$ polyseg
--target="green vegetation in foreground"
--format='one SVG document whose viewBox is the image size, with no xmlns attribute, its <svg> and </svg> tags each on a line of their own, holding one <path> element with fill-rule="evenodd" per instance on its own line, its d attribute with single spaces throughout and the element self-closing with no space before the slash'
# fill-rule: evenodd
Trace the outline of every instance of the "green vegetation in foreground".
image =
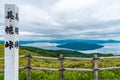
<svg viewBox="0 0 120 80">
<path fill-rule="evenodd" d="M 59 56 L 58 51 L 45 50 L 36 48 L 28 47 L 20 47 L 20 55 L 26 55 L 27 53 L 31 53 L 31 55 L 44 56 L 48 56 L 57 57 Z M 32 70 L 31 73 L 31 80 L 57 80 L 61 79 L 59 77 L 59 72 L 47 71 L 38 71 Z M 74 72 L 67 71 L 66 70 L 64 74 L 65 76 L 65 80 L 93 80 L 93 73 L 91 72 L 78 72 L 72 71 Z M 58 68 L 60 67 L 59 65 L 59 61 L 55 60 L 57 61 L 50 60 L 52 61 L 48 60 L 38 59 L 31 59 L 31 66 L 40 67 L 54 68 Z M 64 60 L 64 67 L 69 68 L 92 68 L 92 61 L 80 60 L 81 61 L 72 60 L 74 61 L 68 60 Z M 108 79 L 113 80 L 120 79 L 120 69 L 116 70 L 106 71 L 100 71 L 99 74 L 99 80 L 103 80 Z M 120 59 L 106 59 L 104 60 L 99 60 L 98 63 L 98 67 L 102 68 L 105 67 L 116 67 L 120 66 Z M 19 74 L 19 80 L 25 80 L 25 76 L 26 76 L 25 70 L 21 70 Z M 19 62 L 20 66 L 25 66 L 26 64 L 26 60 L 24 57 L 22 60 L 21 58 Z M 3 45 L 0 45 L 0 57 L 3 57 Z M 3 77 L 4 76 L 3 73 L 0 73 L 0 80 L 4 80 Z M 0 69 L 3 69 L 3 61 L 0 61 Z M 72 56 L 67 53 L 66 56 Z M 63 50 L 64 54 L 66 53 Z M 56 54 L 55 56 L 53 55 Z M 74 56 L 76 56 L 75 54 Z M 106 54 L 105 56 L 107 56 Z M 87 57 L 89 57 L 88 55 Z"/>
<path fill-rule="evenodd" d="M 43 56 L 55 57 L 59 57 L 60 54 L 64 54 L 64 56 L 71 57 L 93 57 L 94 54 L 86 54 L 79 52 L 75 51 L 63 50 L 47 50 L 34 47 L 24 46 L 19 47 L 22 49 L 24 49 L 30 51 L 34 53 L 37 53 Z M 98 53 L 96 54 L 100 57 L 101 56 L 108 56 L 113 54 L 104 54 Z"/>
</svg>

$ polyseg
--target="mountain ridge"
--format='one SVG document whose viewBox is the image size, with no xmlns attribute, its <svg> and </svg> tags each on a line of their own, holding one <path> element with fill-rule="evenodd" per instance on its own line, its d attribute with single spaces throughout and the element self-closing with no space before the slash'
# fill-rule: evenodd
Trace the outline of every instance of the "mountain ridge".
<svg viewBox="0 0 120 80">
<path fill-rule="evenodd" d="M 21 40 L 19 41 L 21 45 L 22 44 L 27 44 L 31 43 L 44 42 L 56 43 L 60 43 L 61 44 L 66 43 L 79 42 L 92 43 L 102 44 L 107 43 L 120 43 L 120 41 L 118 40 L 111 40 L 113 39 L 107 40 L 96 40 L 82 39 L 67 39 L 63 40 Z M 2 40 L 0 40 L 0 43 L 4 43 L 4 41 Z"/>
</svg>

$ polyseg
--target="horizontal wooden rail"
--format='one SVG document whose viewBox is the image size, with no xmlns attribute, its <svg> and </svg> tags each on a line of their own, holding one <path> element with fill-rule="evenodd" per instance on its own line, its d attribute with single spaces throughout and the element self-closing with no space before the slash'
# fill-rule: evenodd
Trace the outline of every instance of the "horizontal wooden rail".
<svg viewBox="0 0 120 80">
<path fill-rule="evenodd" d="M 76 68 L 65 68 L 62 70 L 67 71 L 79 71 L 92 72 L 94 70 L 92 69 L 88 69 Z M 61 69 L 52 68 L 48 68 L 36 67 L 31 67 L 32 70 L 37 70 L 50 71 L 59 71 Z"/>
<path fill-rule="evenodd" d="M 109 67 L 105 68 L 99 68 L 97 69 L 101 71 L 108 70 L 120 69 L 120 67 Z"/>
<path fill-rule="evenodd" d="M 19 58 L 25 58 L 27 56 L 23 55 L 20 55 Z"/>
<path fill-rule="evenodd" d="M 77 68 L 65 68 L 65 71 L 81 71 L 88 72 L 92 72 L 93 70 L 94 69 L 89 69 Z"/>
<path fill-rule="evenodd" d="M 4 71 L 5 70 L 0 70 L 0 73 L 3 73 Z"/>
<path fill-rule="evenodd" d="M 75 60 L 92 60 L 94 58 L 87 58 L 75 57 L 64 57 L 64 59 Z"/>
<path fill-rule="evenodd" d="M 93 72 L 93 69 L 89 69 L 79 68 L 64 68 L 65 71 L 80 71 L 89 72 Z M 50 71 L 59 71 L 60 69 L 53 68 L 49 68 L 35 67 L 31 67 L 32 70 L 37 70 Z M 120 69 L 120 67 L 108 67 L 106 68 L 98 68 L 99 71 L 110 70 L 116 69 Z M 26 69 L 26 67 L 19 67 L 19 70 Z M 0 70 L 0 74 L 2 72 L 4 72 L 4 70 Z"/>
<path fill-rule="evenodd" d="M 113 56 L 111 57 L 97 57 L 100 59 L 109 59 L 116 58 L 120 58 L 120 56 Z"/>
<path fill-rule="evenodd" d="M 64 57 L 64 59 L 73 60 L 93 60 L 93 58 L 88 58 L 76 57 Z M 49 57 L 45 57 L 35 56 L 31 56 L 31 58 L 41 59 L 52 60 L 59 60 L 59 58 Z M 111 57 L 98 57 L 98 59 L 109 59 L 116 58 L 120 58 L 120 56 L 113 56 Z M 19 58 L 25 58 L 27 56 L 23 55 L 20 55 Z M 0 58 L 0 60 L 4 60 L 4 58 Z"/>
<path fill-rule="evenodd" d="M 19 70 L 25 69 L 27 67 L 19 67 Z"/>
<path fill-rule="evenodd" d="M 19 70 L 26 69 L 26 80 L 30 80 L 30 74 L 31 70 L 35 70 L 50 71 L 59 71 L 60 73 L 60 80 L 64 80 L 64 71 L 78 71 L 89 72 L 93 72 L 94 74 L 94 80 L 98 80 L 98 75 L 99 71 L 110 70 L 116 69 L 120 69 L 120 67 L 110 67 L 102 68 L 98 68 L 98 60 L 107 59 L 120 58 L 120 56 L 105 57 L 97 57 L 96 53 L 93 58 L 89 58 L 77 57 L 64 57 L 61 53 L 59 57 L 60 58 L 50 57 L 36 56 L 32 56 L 29 54 L 27 55 L 20 55 L 19 58 L 26 58 L 27 62 L 26 66 L 24 67 L 19 67 Z M 58 68 L 49 68 L 35 67 L 31 67 L 31 58 L 38 59 L 53 60 L 59 60 L 60 62 L 60 68 L 56 69 Z M 82 68 L 65 68 L 64 65 L 64 60 L 94 60 L 92 61 L 93 67 L 90 69 L 86 68 L 88 69 Z M 2 72 L 4 72 L 4 70 L 0 70 L 0 74 Z M 4 60 L 4 58 L 0 58 L 0 60 Z"/>
<path fill-rule="evenodd" d="M 59 71 L 59 69 L 51 68 L 45 68 L 35 67 L 31 67 L 32 70 L 37 70 L 50 71 Z"/>
<path fill-rule="evenodd" d="M 32 56 L 32 58 L 41 59 L 52 60 L 59 60 L 59 58 L 49 57 L 42 57 L 36 56 Z"/>
<path fill-rule="evenodd" d="M 0 58 L 0 60 L 4 60 L 4 58 Z"/>
</svg>

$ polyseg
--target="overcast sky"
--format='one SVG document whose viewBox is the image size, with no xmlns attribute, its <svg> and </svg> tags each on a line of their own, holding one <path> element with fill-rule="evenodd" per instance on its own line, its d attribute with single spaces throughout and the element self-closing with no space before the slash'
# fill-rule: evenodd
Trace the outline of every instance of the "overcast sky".
<svg viewBox="0 0 120 80">
<path fill-rule="evenodd" d="M 20 15 L 20 26 L 19 24 L 20 32 L 20 39 L 27 40 L 32 40 L 30 39 L 39 40 L 43 40 L 62 39 L 105 39 L 105 40 L 109 39 L 113 39 L 120 40 L 120 0 L 0 0 L 0 39 L 4 39 L 4 4 L 7 3 L 11 4 L 15 4 L 19 7 Z"/>
</svg>

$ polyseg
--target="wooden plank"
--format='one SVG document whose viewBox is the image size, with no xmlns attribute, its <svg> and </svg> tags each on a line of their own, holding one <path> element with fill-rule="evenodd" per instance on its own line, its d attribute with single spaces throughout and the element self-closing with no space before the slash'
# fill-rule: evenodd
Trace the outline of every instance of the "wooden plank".
<svg viewBox="0 0 120 80">
<path fill-rule="evenodd" d="M 73 60 L 92 60 L 94 58 L 87 58 L 75 57 L 64 57 L 64 59 Z M 37 58 L 35 59 L 39 58 L 37 59 L 42 59 L 55 60 L 59 60 L 59 58 L 49 57 L 44 57 L 36 56 L 32 56 L 32 58 Z M 112 57 L 97 57 L 100 59 L 107 59 L 116 58 L 120 58 L 120 56 L 114 56 Z M 24 58 L 26 56 L 24 55 L 20 55 L 19 58 Z M 0 58 L 0 60 L 3 60 L 5 58 Z"/>
<path fill-rule="evenodd" d="M 81 71 L 88 72 L 92 72 L 93 70 L 94 69 L 89 69 L 77 68 L 64 68 L 66 72 L 67 71 Z"/>
<path fill-rule="evenodd" d="M 99 68 L 100 71 L 107 70 L 119 69 L 120 69 L 120 67 L 108 67 L 106 68 Z"/>
<path fill-rule="evenodd" d="M 23 55 L 20 55 L 19 58 L 25 58 L 27 56 Z"/>
<path fill-rule="evenodd" d="M 94 58 L 87 58 L 75 57 L 64 57 L 64 59 L 73 60 L 92 60 Z"/>
<path fill-rule="evenodd" d="M 1 69 L 0 68 L 0 73 L 3 73 L 5 71 Z"/>
<path fill-rule="evenodd" d="M 52 60 L 59 60 L 59 58 L 48 57 L 44 57 L 36 56 L 32 56 L 32 58 L 41 59 Z"/>
<path fill-rule="evenodd" d="M 19 70 L 25 69 L 27 67 L 19 67 Z"/>
<path fill-rule="evenodd" d="M 0 60 L 4 60 L 4 58 L 0 58 Z"/>
<path fill-rule="evenodd" d="M 98 57 L 101 59 L 109 59 L 116 58 L 120 58 L 120 56 L 113 56 L 111 57 Z"/>
<path fill-rule="evenodd" d="M 59 71 L 59 69 L 53 68 L 48 68 L 36 67 L 31 67 L 32 70 L 37 70 L 50 71 Z"/>
<path fill-rule="evenodd" d="M 88 72 L 86 71 L 92 72 L 94 70 L 92 69 L 88 69 L 76 68 L 64 68 L 65 71 L 83 71 Z M 36 67 L 32 67 L 32 70 L 38 70 L 51 71 L 59 71 L 61 69 L 52 68 L 48 68 Z"/>
</svg>

